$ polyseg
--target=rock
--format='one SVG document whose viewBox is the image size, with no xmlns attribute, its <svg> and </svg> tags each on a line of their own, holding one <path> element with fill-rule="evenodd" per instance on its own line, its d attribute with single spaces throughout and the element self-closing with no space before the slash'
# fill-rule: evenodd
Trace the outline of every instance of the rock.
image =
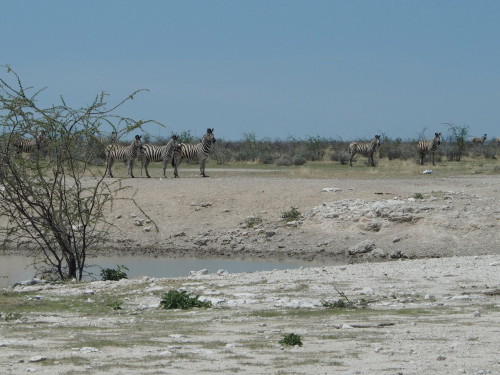
<svg viewBox="0 0 500 375">
<path fill-rule="evenodd" d="M 390 258 L 395 259 L 402 258 L 403 256 L 402 252 L 400 250 L 396 250 L 398 251 L 395 251 L 390 254 Z"/>
<path fill-rule="evenodd" d="M 375 249 L 369 254 L 373 257 L 380 258 L 384 258 L 388 256 L 388 255 L 384 250 L 380 249 Z"/>
<path fill-rule="evenodd" d="M 137 219 L 137 217 L 134 221 L 134 225 L 137 226 L 143 226 L 144 222 L 144 219 Z"/>
<path fill-rule="evenodd" d="M 99 349 L 98 349 L 94 347 L 83 347 L 79 349 L 80 352 L 89 353 L 94 353 L 99 352 Z"/>
<path fill-rule="evenodd" d="M 174 232 L 173 237 L 182 237 L 186 236 L 186 233 L 183 231 L 175 233 Z"/>
<path fill-rule="evenodd" d="M 476 311 L 473 313 L 473 317 L 481 317 L 481 315 L 480 311 Z"/>
<path fill-rule="evenodd" d="M 379 232 L 382 226 L 382 223 L 379 221 L 371 221 L 371 222 L 360 224 L 360 228 L 366 231 L 368 231 Z"/>
<path fill-rule="evenodd" d="M 194 276 L 207 275 L 209 273 L 208 269 L 201 269 L 203 270 L 194 271 L 190 271 L 189 274 L 190 276 Z"/>
<path fill-rule="evenodd" d="M 198 238 L 194 240 L 194 244 L 198 245 L 199 246 L 206 246 L 208 243 L 209 239 L 205 238 Z"/>
<path fill-rule="evenodd" d="M 152 226 L 147 226 L 149 227 L 145 227 L 144 230 L 146 232 L 150 232 L 152 230 Z"/>
<path fill-rule="evenodd" d="M 202 207 L 209 207 L 213 205 L 213 203 L 211 202 L 203 202 L 199 205 Z"/>
<path fill-rule="evenodd" d="M 35 356 L 30 358 L 29 362 L 39 362 L 43 361 L 47 359 L 47 357 L 43 356 Z"/>
<path fill-rule="evenodd" d="M 324 188 L 323 187 L 322 192 L 338 192 L 343 190 L 340 188 Z"/>
<path fill-rule="evenodd" d="M 364 288 L 360 291 L 357 293 L 360 295 L 370 295 L 370 296 L 374 295 L 374 293 L 373 289 L 369 287 L 366 287 Z"/>
<path fill-rule="evenodd" d="M 348 254 L 350 255 L 354 255 L 366 253 L 370 252 L 375 249 L 376 245 L 373 241 L 366 240 L 359 243 L 350 248 L 349 247 Z"/>
</svg>

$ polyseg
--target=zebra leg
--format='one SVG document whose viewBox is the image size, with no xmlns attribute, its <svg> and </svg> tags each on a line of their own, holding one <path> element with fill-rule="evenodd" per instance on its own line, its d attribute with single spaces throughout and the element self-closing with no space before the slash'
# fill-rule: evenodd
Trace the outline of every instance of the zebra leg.
<svg viewBox="0 0 500 375">
<path fill-rule="evenodd" d="M 144 164 L 144 167 L 147 178 L 150 178 L 150 176 L 148 172 L 148 168 L 147 170 L 150 161 L 148 160 L 146 160 Z M 142 166 L 141 168 L 141 178 L 142 176 Z"/>
<path fill-rule="evenodd" d="M 350 158 L 349 164 L 352 168 L 352 161 L 355 154 L 356 153 L 351 153 Z"/>
<path fill-rule="evenodd" d="M 134 159 L 130 159 L 129 161 L 128 159 L 128 177 L 134 178 L 132 171 L 133 167 L 133 163 Z"/>
<path fill-rule="evenodd" d="M 112 178 L 113 178 L 112 171 L 112 166 L 114 162 L 114 160 L 115 159 L 111 158 L 109 160 L 108 158 L 107 169 L 107 175 Z"/>
<path fill-rule="evenodd" d="M 435 155 L 433 151 L 432 156 L 432 165 L 435 166 Z"/>
<path fill-rule="evenodd" d="M 174 176 L 175 178 L 179 178 L 178 171 L 178 164 L 179 166 L 183 158 L 174 158 L 172 162 L 172 163 L 174 167 Z"/>
<path fill-rule="evenodd" d="M 209 176 L 205 174 L 205 170 L 206 160 L 205 158 L 204 160 L 200 162 L 200 172 L 201 176 L 205 177 L 209 177 Z"/>
<path fill-rule="evenodd" d="M 163 162 L 163 175 L 166 179 L 167 178 L 166 173 L 167 163 L 169 160 L 170 159 L 165 159 Z"/>
</svg>

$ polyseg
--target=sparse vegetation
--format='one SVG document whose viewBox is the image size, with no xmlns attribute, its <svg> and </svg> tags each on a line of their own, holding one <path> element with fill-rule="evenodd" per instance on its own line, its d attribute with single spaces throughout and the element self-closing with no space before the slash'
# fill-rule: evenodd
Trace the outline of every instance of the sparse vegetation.
<svg viewBox="0 0 500 375">
<path fill-rule="evenodd" d="M 280 345 L 287 346 L 302 346 L 303 344 L 301 340 L 301 336 L 293 333 L 291 333 L 284 336 L 283 339 L 278 342 Z"/>
<path fill-rule="evenodd" d="M 282 218 L 287 222 L 296 221 L 302 218 L 302 214 L 299 212 L 297 207 L 293 207 L 293 205 L 290 210 L 281 213 L 281 218 Z"/>
<path fill-rule="evenodd" d="M 413 197 L 415 199 L 424 199 L 424 195 L 421 193 L 415 193 Z"/>
<path fill-rule="evenodd" d="M 117 281 L 123 279 L 128 279 L 127 275 L 125 271 L 129 271 L 129 270 L 126 266 L 122 265 L 117 265 L 117 269 L 108 268 L 104 269 L 101 270 L 101 277 L 103 281 Z"/>
<path fill-rule="evenodd" d="M 111 307 L 115 311 L 123 309 L 122 308 L 123 301 L 112 301 L 108 303 L 107 302 L 107 306 Z"/>
<path fill-rule="evenodd" d="M 171 290 L 163 296 L 159 305 L 165 309 L 179 309 L 202 308 L 208 308 L 212 307 L 212 303 L 209 301 L 203 301 L 199 300 L 199 296 L 192 296 L 185 291 Z"/>
<path fill-rule="evenodd" d="M 246 219 L 245 222 L 247 228 L 252 228 L 256 226 L 261 224 L 263 221 L 261 217 L 257 216 L 251 216 Z"/>
</svg>

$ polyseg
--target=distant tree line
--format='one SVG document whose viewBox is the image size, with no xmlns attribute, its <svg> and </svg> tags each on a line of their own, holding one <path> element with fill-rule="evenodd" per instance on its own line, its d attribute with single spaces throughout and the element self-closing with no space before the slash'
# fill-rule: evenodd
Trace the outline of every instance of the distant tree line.
<svg viewBox="0 0 500 375">
<path fill-rule="evenodd" d="M 332 161 L 347 164 L 349 160 L 348 146 L 353 140 L 334 139 L 318 136 L 310 136 L 303 139 L 291 137 L 284 139 L 257 138 L 254 132 L 244 133 L 242 139 L 237 141 L 225 140 L 221 134 L 212 150 L 211 159 L 220 164 L 239 162 L 262 164 L 273 164 L 279 166 L 303 165 L 310 161 Z M 500 146 L 495 138 L 486 141 L 481 146 L 471 144 L 468 127 L 451 124 L 447 124 L 448 132 L 443 135 L 443 141 L 436 153 L 436 161 L 459 161 L 464 157 L 496 159 L 499 152 Z M 414 139 L 391 138 L 388 134 L 382 134 L 382 142 L 377 152 L 377 157 L 392 160 L 418 160 L 417 145 L 420 139 L 431 139 L 431 135 L 426 135 L 426 128 Z M 192 135 L 190 131 L 184 131 L 179 134 L 179 142 L 196 143 L 200 140 Z M 153 137 L 146 135 L 143 142 L 159 145 L 164 144 L 168 141 L 169 137 Z M 370 139 L 355 139 L 363 141 L 370 141 Z"/>
</svg>

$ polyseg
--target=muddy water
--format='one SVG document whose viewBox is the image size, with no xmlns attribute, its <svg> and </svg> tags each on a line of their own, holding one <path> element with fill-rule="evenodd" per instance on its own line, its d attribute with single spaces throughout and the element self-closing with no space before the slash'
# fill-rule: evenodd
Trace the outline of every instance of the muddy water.
<svg viewBox="0 0 500 375">
<path fill-rule="evenodd" d="M 126 272 L 129 278 L 136 278 L 145 276 L 156 277 L 181 277 L 188 276 L 190 272 L 206 269 L 212 274 L 222 269 L 232 273 L 238 273 L 262 271 L 278 269 L 289 269 L 322 265 L 317 263 L 296 262 L 275 260 L 269 261 L 250 259 L 198 259 L 134 256 L 115 256 L 113 257 L 102 257 L 92 258 L 87 261 L 88 267 L 87 271 L 91 273 L 86 279 L 101 279 L 100 274 L 102 268 L 117 268 L 117 265 L 124 265 L 130 270 Z M 35 275 L 32 259 L 24 256 L 2 255 L 0 259 L 0 289 L 21 281 L 32 279 Z"/>
</svg>

